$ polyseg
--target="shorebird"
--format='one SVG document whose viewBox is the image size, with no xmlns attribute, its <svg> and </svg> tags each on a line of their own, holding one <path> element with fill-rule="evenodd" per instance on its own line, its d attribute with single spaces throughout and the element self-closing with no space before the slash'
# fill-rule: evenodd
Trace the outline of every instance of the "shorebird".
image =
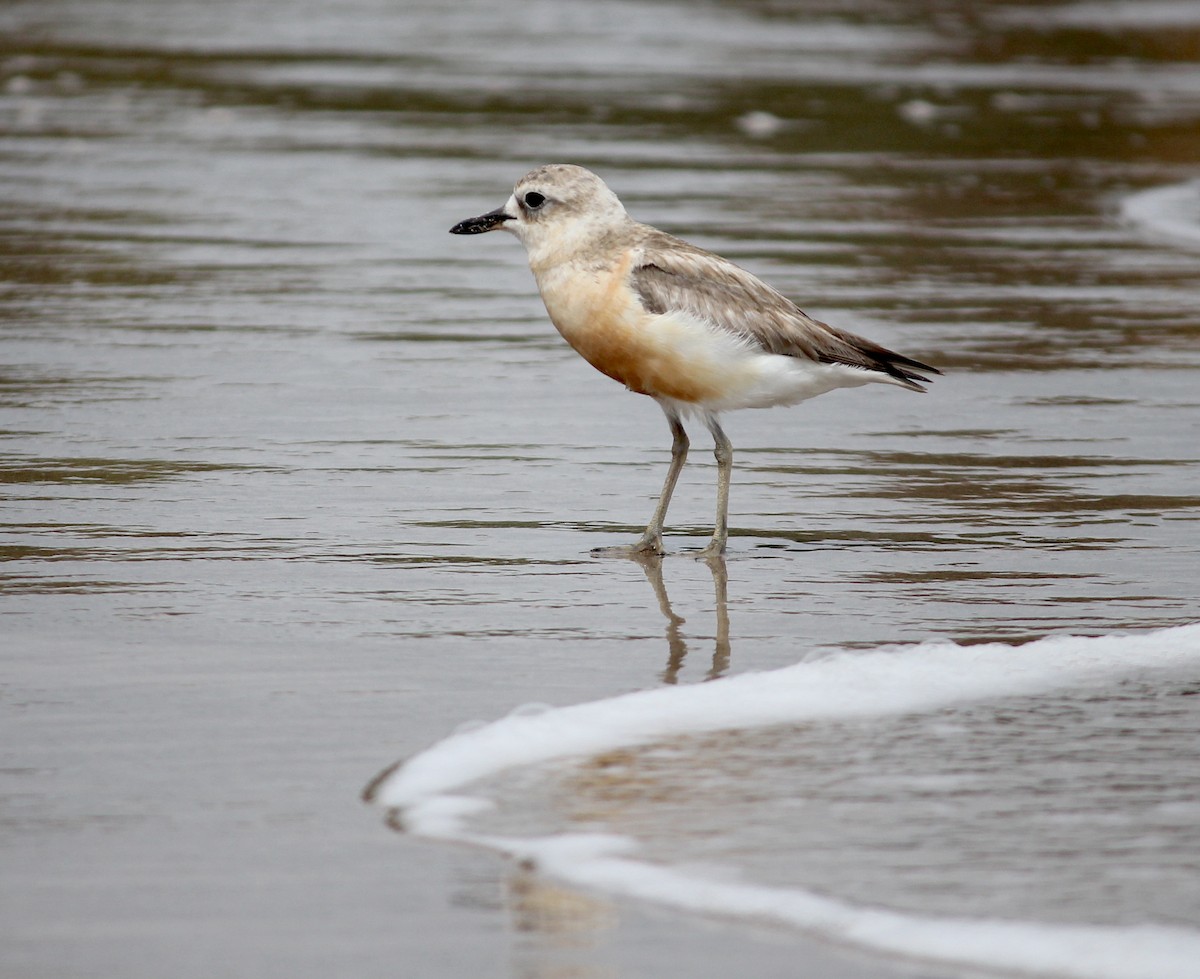
<svg viewBox="0 0 1200 979">
<path fill-rule="evenodd" d="M 453 225 L 449 232 L 464 235 L 503 229 L 516 235 L 527 249 L 529 263 L 551 321 L 567 342 L 590 364 L 631 391 L 653 398 L 665 413 L 672 436 L 671 462 L 656 508 L 642 537 L 630 546 L 597 549 L 594 553 L 661 554 L 666 513 L 690 445 L 682 419 L 698 415 L 713 436 L 718 469 L 716 518 L 712 539 L 698 557 L 717 557 L 725 552 L 728 533 L 728 506 L 733 450 L 717 419 L 722 411 L 794 404 L 835 389 L 880 381 L 920 393 L 937 369 L 809 317 L 797 305 L 747 271 L 717 255 L 631 218 L 617 196 L 593 172 L 573 164 L 550 164 L 525 174 L 503 207 Z"/>
</svg>

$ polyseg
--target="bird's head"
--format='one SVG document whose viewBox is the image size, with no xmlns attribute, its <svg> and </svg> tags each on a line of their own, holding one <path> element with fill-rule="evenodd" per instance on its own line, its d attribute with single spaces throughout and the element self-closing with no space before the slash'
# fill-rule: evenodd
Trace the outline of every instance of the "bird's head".
<svg viewBox="0 0 1200 979">
<path fill-rule="evenodd" d="M 577 254 L 593 242 L 630 221 L 622 203 L 600 178 L 585 168 L 569 164 L 550 164 L 531 171 L 518 181 L 511 196 L 503 206 L 485 214 L 459 222 L 449 230 L 454 234 L 479 234 L 498 229 L 512 232 L 525 244 L 532 260 L 536 254 L 551 252 L 561 256 Z"/>
</svg>

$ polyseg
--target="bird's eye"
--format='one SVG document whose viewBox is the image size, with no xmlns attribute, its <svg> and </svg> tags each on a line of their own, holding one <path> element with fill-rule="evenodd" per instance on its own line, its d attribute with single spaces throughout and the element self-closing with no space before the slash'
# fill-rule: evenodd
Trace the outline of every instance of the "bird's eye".
<svg viewBox="0 0 1200 979">
<path fill-rule="evenodd" d="M 525 205 L 531 209 L 535 209 L 539 208 L 544 204 L 546 199 L 544 195 L 536 192 L 527 192 L 523 198 Z"/>
</svg>

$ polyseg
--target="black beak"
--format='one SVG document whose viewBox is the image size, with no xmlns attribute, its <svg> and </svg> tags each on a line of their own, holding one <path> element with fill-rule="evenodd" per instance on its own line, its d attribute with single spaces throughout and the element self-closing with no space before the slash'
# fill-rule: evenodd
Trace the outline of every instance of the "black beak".
<svg viewBox="0 0 1200 979">
<path fill-rule="evenodd" d="M 515 219 L 501 207 L 483 215 L 467 219 L 456 224 L 450 229 L 450 233 L 463 235 L 484 233 L 494 230 L 499 227 L 506 221 Z"/>
</svg>

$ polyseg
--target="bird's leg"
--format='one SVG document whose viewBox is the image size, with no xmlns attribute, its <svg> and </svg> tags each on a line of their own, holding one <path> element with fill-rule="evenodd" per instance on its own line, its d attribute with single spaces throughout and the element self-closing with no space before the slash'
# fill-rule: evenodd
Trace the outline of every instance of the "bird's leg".
<svg viewBox="0 0 1200 979">
<path fill-rule="evenodd" d="M 733 456 L 733 445 L 721 428 L 715 416 L 709 415 L 705 420 L 714 440 L 714 453 L 718 467 L 717 492 L 717 508 L 713 536 L 709 544 L 697 554 L 700 559 L 721 556 L 725 551 L 728 534 L 728 505 Z"/>
<path fill-rule="evenodd" d="M 673 438 L 669 469 L 654 514 L 643 536 L 635 548 L 662 553 L 662 535 L 667 511 L 679 477 L 686 460 L 690 443 L 680 419 L 673 414 L 667 416 Z"/>
<path fill-rule="evenodd" d="M 729 669 L 731 650 L 729 635 L 728 592 L 728 576 L 724 557 L 716 556 L 705 559 L 713 578 L 716 615 L 716 638 L 711 668 L 705 679 L 717 679 Z"/>
<path fill-rule="evenodd" d="M 663 554 L 662 534 L 667 511 L 681 471 L 685 463 L 690 443 L 681 421 L 674 412 L 667 411 L 667 418 L 673 438 L 671 460 L 661 494 L 650 522 L 641 538 L 632 545 L 593 549 L 592 553 L 614 555 Z"/>
</svg>

